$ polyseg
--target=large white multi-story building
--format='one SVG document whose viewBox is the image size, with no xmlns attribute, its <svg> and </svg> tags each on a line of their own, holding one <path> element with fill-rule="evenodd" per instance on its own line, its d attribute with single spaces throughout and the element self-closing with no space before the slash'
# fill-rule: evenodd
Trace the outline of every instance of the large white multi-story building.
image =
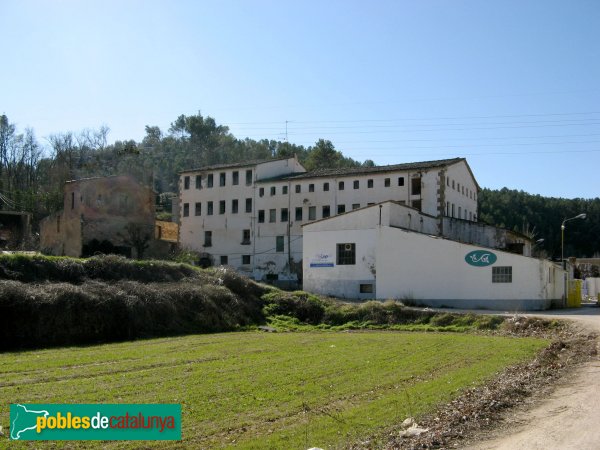
<svg viewBox="0 0 600 450">
<path fill-rule="evenodd" d="M 286 158 L 225 165 L 216 165 L 185 171 L 180 174 L 179 199 L 180 231 L 179 240 L 181 247 L 200 252 L 205 263 L 228 265 L 259 280 L 294 280 L 302 277 L 302 225 L 314 221 L 390 200 L 406 205 L 436 219 L 437 235 L 445 235 L 446 216 L 468 222 L 476 222 L 478 185 L 465 159 L 461 158 L 383 166 L 320 170 L 309 172 L 294 158 Z M 419 214 L 414 214 L 414 220 L 418 220 Z"/>
</svg>

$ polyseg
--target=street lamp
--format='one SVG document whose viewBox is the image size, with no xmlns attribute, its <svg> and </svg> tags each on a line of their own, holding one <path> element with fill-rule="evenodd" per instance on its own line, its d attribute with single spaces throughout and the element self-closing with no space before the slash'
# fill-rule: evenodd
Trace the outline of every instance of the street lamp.
<svg viewBox="0 0 600 450">
<path fill-rule="evenodd" d="M 579 219 L 586 219 L 586 216 L 587 217 L 585 213 L 582 213 L 574 217 L 566 219 L 563 220 L 561 226 L 561 261 L 563 268 L 563 270 L 566 269 L 566 264 L 564 258 L 564 237 L 565 223 L 572 220 Z"/>
</svg>

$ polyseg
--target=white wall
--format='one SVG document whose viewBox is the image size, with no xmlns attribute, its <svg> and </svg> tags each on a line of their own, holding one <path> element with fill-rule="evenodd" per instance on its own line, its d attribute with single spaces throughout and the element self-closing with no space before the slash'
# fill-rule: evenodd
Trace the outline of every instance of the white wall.
<svg viewBox="0 0 600 450">
<path fill-rule="evenodd" d="M 473 178 L 470 173 L 466 163 L 462 162 L 448 166 L 445 176 L 445 181 L 444 200 L 450 207 L 446 214 L 447 216 L 476 221 L 477 211 L 477 187 Z M 454 215 L 452 215 L 452 205 L 454 205 Z M 459 207 L 460 209 L 460 217 L 459 214 Z"/>
<path fill-rule="evenodd" d="M 560 271 L 550 262 L 490 249 L 497 257 L 497 261 L 491 266 L 478 267 L 467 264 L 465 260 L 467 253 L 482 248 L 445 239 L 397 229 L 382 228 L 378 237 L 377 252 L 377 298 L 412 298 L 436 305 L 445 304 L 453 306 L 498 309 L 541 309 L 549 307 L 552 299 L 560 299 L 562 295 Z M 492 283 L 492 267 L 512 266 L 512 283 Z M 551 278 L 548 277 L 547 271 L 553 272 Z"/>
</svg>

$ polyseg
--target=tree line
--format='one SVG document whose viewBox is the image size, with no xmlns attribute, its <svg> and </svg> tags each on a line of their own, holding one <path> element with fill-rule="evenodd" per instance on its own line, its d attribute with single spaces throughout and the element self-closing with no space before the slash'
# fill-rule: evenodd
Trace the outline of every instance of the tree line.
<svg viewBox="0 0 600 450">
<path fill-rule="evenodd" d="M 198 115 L 179 115 L 165 131 L 156 126 L 145 126 L 145 135 L 141 141 L 127 140 L 108 143 L 109 128 L 103 126 L 95 130 L 58 132 L 47 137 L 44 146 L 37 139 L 33 130 L 29 128 L 20 133 L 5 115 L 0 116 L 0 209 L 32 212 L 35 222 L 62 207 L 64 181 L 88 177 L 128 174 L 153 187 L 164 204 L 178 191 L 178 173 L 183 170 L 210 165 L 295 156 L 308 169 L 374 166 L 372 159 L 360 162 L 345 156 L 329 140 L 321 139 L 307 147 L 283 141 L 269 140 L 237 139 L 226 126 L 218 124 L 213 117 Z M 544 240 L 536 249 L 549 257 L 560 257 L 560 225 L 563 219 L 586 212 L 588 219 L 568 222 L 565 243 L 565 255 L 587 256 L 600 255 L 600 199 L 567 199 L 543 197 L 505 188 L 500 190 L 483 189 L 479 196 L 479 218 L 485 222 L 522 232 Z"/>
</svg>

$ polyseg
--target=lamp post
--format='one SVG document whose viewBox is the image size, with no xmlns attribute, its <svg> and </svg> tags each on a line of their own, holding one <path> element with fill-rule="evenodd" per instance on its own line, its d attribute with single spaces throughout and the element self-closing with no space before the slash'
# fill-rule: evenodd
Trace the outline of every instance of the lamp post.
<svg viewBox="0 0 600 450">
<path fill-rule="evenodd" d="M 564 259 L 564 237 L 565 223 L 572 220 L 579 219 L 586 219 L 586 216 L 587 217 L 585 213 L 582 213 L 578 215 L 571 218 L 565 219 L 562 221 L 561 228 L 561 261 L 563 269 L 563 270 L 566 269 L 566 263 Z"/>
<path fill-rule="evenodd" d="M 586 213 L 582 213 L 574 217 L 566 219 L 564 219 L 561 225 L 561 261 L 563 270 L 566 270 L 566 263 L 564 259 L 564 237 L 565 223 L 571 220 L 580 219 L 586 219 Z M 566 307 L 568 303 L 567 280 L 567 274 L 563 271 L 564 283 L 564 306 Z"/>
</svg>

